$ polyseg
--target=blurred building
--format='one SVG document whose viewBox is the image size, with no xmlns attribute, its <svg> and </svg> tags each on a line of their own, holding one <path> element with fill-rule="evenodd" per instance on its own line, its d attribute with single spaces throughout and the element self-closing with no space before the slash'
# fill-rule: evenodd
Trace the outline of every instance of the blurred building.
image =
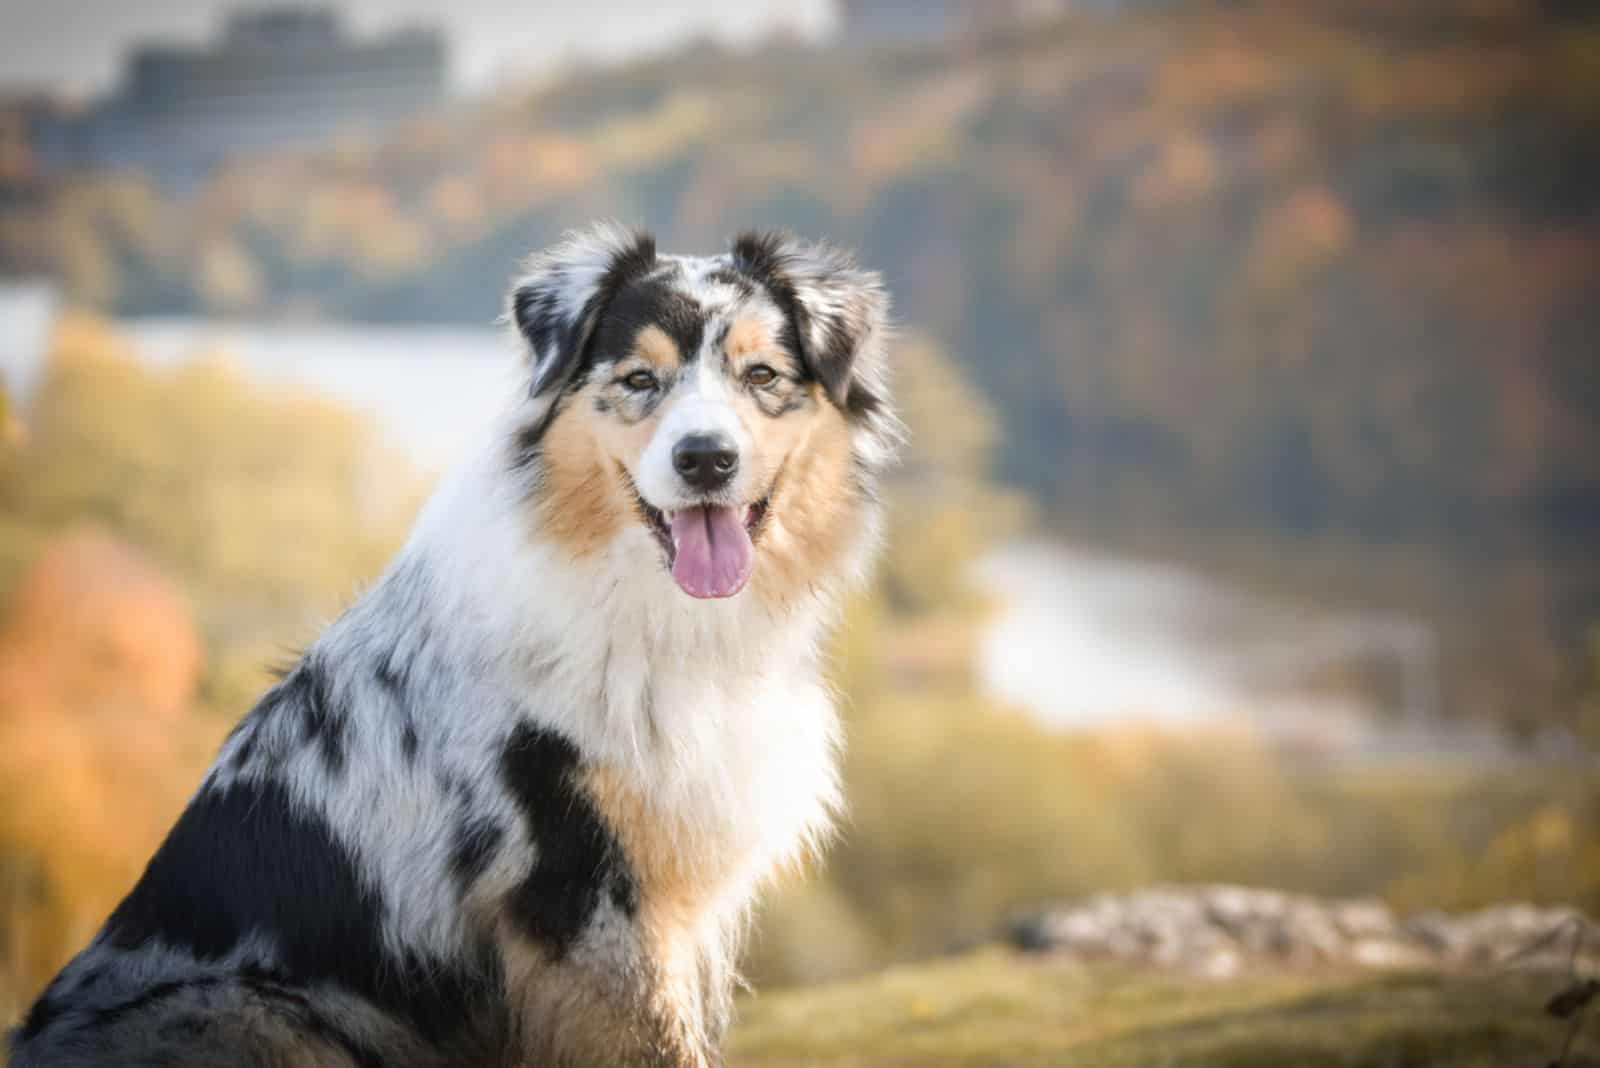
<svg viewBox="0 0 1600 1068">
<path fill-rule="evenodd" d="M 154 175 L 162 184 L 180 189 L 194 184 L 221 162 L 241 154 L 318 142 L 344 130 L 378 127 L 415 114 L 442 99 L 447 75 L 447 48 L 443 33 L 431 28 L 402 29 L 371 39 L 353 39 L 332 9 L 287 7 L 237 13 L 229 18 L 217 42 L 201 48 L 167 44 L 142 44 L 128 53 L 117 89 L 108 97 L 77 113 L 41 122 L 34 130 L 36 158 L 48 169 L 137 169 Z"/>
</svg>

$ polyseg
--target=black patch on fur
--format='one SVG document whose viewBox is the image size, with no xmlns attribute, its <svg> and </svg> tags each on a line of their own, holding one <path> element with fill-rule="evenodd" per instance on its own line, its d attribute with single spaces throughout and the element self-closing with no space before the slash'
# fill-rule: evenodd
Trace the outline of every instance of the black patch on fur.
<svg viewBox="0 0 1600 1068">
<path fill-rule="evenodd" d="M 446 771 L 439 774 L 439 781 L 443 790 L 458 801 L 462 807 L 470 811 L 474 808 L 472 804 L 472 794 L 470 788 L 464 779 Z"/>
<path fill-rule="evenodd" d="M 502 778 L 521 808 L 536 859 L 528 875 L 513 890 L 507 904 L 512 917 L 530 937 L 546 946 L 555 959 L 565 956 L 606 895 L 613 904 L 631 918 L 637 907 L 637 887 L 619 846 L 592 803 L 573 780 L 579 759 L 574 745 L 560 734 L 524 723 L 516 726 L 501 756 Z"/>
<path fill-rule="evenodd" d="M 853 377 L 855 352 L 862 339 L 858 332 L 865 323 L 853 321 L 849 312 L 828 316 L 814 316 L 802 300 L 787 267 L 793 239 L 780 231 L 745 232 L 737 237 L 732 248 L 732 261 L 736 269 L 764 286 L 784 315 L 786 325 L 780 342 L 799 357 L 805 369 L 849 416 L 867 416 L 883 408 L 883 401 Z M 813 320 L 819 322 L 823 340 L 814 348 L 809 342 Z M 829 278 L 815 279 L 815 284 L 827 286 Z"/>
<path fill-rule="evenodd" d="M 58 996 L 61 979 L 57 976 L 35 1002 L 19 1028 L 12 1035 L 13 1043 L 19 1043 L 29 1041 L 41 1033 L 70 1006 Z"/>
<path fill-rule="evenodd" d="M 800 299 L 784 265 L 786 237 L 778 231 L 762 232 L 744 232 L 736 238 L 732 251 L 734 268 L 765 288 L 784 316 L 785 326 L 780 343 L 799 358 L 809 374 L 817 374 L 804 343 L 809 327 L 809 314 Z"/>
<path fill-rule="evenodd" d="M 747 298 L 755 292 L 756 283 L 749 275 L 742 273 L 738 270 L 726 268 L 716 268 L 706 276 L 708 281 L 731 286 L 735 289 L 737 295 L 739 299 Z"/>
<path fill-rule="evenodd" d="M 648 278 L 633 281 L 615 294 L 595 332 L 593 351 L 596 358 L 621 359 L 631 350 L 639 333 L 648 326 L 657 326 L 676 344 L 684 363 L 692 362 L 697 356 L 704 338 L 705 312 L 698 300 L 676 288 L 668 279 Z"/>
<path fill-rule="evenodd" d="M 258 732 L 252 727 L 243 736 L 233 754 L 232 765 L 235 771 L 242 771 L 248 764 L 255 751 L 258 740 Z"/>
<path fill-rule="evenodd" d="M 318 661 L 308 655 L 276 691 L 276 699 L 283 704 L 295 707 L 299 714 L 302 742 L 317 745 L 329 774 L 338 775 L 344 770 L 347 722 L 342 710 L 334 704 L 331 692 L 331 680 Z"/>
<path fill-rule="evenodd" d="M 636 881 L 632 877 L 630 872 L 623 877 L 609 880 L 609 898 L 614 908 L 631 918 L 637 911 L 639 906 L 639 893 Z"/>
<path fill-rule="evenodd" d="M 407 668 L 399 661 L 397 651 L 391 648 L 380 658 L 374 671 L 374 677 L 384 691 L 392 698 L 398 700 L 403 699 L 409 680 Z"/>
<path fill-rule="evenodd" d="M 465 1024 L 467 1008 L 480 994 L 484 981 L 475 972 L 394 960 L 381 942 L 382 901 L 378 891 L 362 884 L 352 857 L 319 816 L 296 805 L 282 784 L 266 781 L 201 792 L 185 810 L 136 885 L 108 921 L 102 938 L 115 948 L 132 951 L 153 941 L 186 950 L 201 960 L 220 960 L 254 932 L 268 937 L 275 948 L 281 973 L 247 969 L 241 973 L 277 984 L 331 982 L 364 997 L 433 1038 Z"/>
<path fill-rule="evenodd" d="M 414 764 L 419 750 L 420 741 L 410 703 L 412 665 L 417 657 L 404 658 L 398 648 L 390 648 L 379 656 L 373 670 L 373 677 L 394 707 L 394 713 L 400 724 L 400 744 L 402 756 L 408 764 Z M 415 648 L 425 648 L 427 643 L 426 630 Z"/>
<path fill-rule="evenodd" d="M 503 1011 L 503 979 L 496 951 L 488 943 L 473 947 L 468 966 L 443 968 L 414 954 L 407 954 L 395 972 L 386 977 L 389 986 L 400 994 L 399 1000 L 391 999 L 388 1007 L 409 1022 L 430 1042 L 440 1045 L 475 1022 L 480 1025 L 497 1020 L 491 1031 L 499 1030 L 498 1017 Z"/>
<path fill-rule="evenodd" d="M 543 436 L 558 412 L 560 400 L 550 405 L 539 418 L 517 429 L 512 438 L 510 458 L 510 466 L 513 471 L 522 471 L 534 467 L 539 459 Z"/>
<path fill-rule="evenodd" d="M 210 1021 L 205 1017 L 198 1014 L 187 1014 L 166 1020 L 157 1033 L 163 1038 L 169 1040 L 195 1040 L 205 1032 L 210 1025 Z"/>
<path fill-rule="evenodd" d="M 657 264 L 654 235 L 640 230 L 633 235 L 633 243 L 614 254 L 610 265 L 575 317 L 568 319 L 561 302 L 567 279 L 560 263 L 551 264 L 544 275 L 528 280 L 511 294 L 511 316 L 537 359 L 546 360 L 535 370 L 536 396 L 555 392 L 559 394 L 538 419 L 519 429 L 513 437 L 510 465 L 513 471 L 525 471 L 536 464 L 544 434 L 559 413 L 561 396 L 590 364 L 594 331 L 611 299 L 631 281 L 648 273 Z"/>
<path fill-rule="evenodd" d="M 884 406 L 883 399 L 858 380 L 853 382 L 846 398 L 845 410 L 850 416 L 865 417 L 880 412 Z"/>
<path fill-rule="evenodd" d="M 131 951 L 154 939 L 189 950 L 202 961 L 222 958 L 254 930 L 272 937 L 290 975 L 307 978 L 341 978 L 374 974 L 380 969 L 378 928 L 381 912 L 378 895 L 361 885 L 352 859 L 321 818 L 296 806 L 281 783 L 266 781 L 201 792 L 183 813 L 136 886 L 107 921 L 106 938 L 114 947 Z"/>
<path fill-rule="evenodd" d="M 594 327 L 615 294 L 630 281 L 648 272 L 656 263 L 655 237 L 642 231 L 634 234 L 632 244 L 616 252 L 604 274 L 575 317 L 568 319 L 561 302 L 567 283 L 559 264 L 552 265 L 546 277 L 530 280 L 512 294 L 512 316 L 536 355 L 549 353 L 539 370 L 540 394 L 561 389 L 585 361 Z"/>
<path fill-rule="evenodd" d="M 815 317 L 820 326 L 823 341 L 810 356 L 818 379 L 831 396 L 848 406 L 853 387 L 851 379 L 855 350 L 859 340 L 842 315 Z"/>
<path fill-rule="evenodd" d="M 129 1000 L 98 1010 L 94 1014 L 94 1025 L 101 1027 L 111 1027 L 125 1017 L 166 999 L 187 991 L 213 985 L 218 981 L 213 976 L 207 978 L 175 980 L 151 985 Z"/>
<path fill-rule="evenodd" d="M 461 893 L 465 894 L 484 872 L 504 839 L 504 829 L 485 816 L 463 820 L 458 824 L 451 849 L 451 871 Z"/>
<path fill-rule="evenodd" d="M 245 968 L 236 973 L 182 979 L 152 984 L 126 1000 L 94 1011 L 83 1021 L 82 1028 L 104 1031 L 158 1003 L 188 992 L 206 996 L 226 987 L 245 991 L 260 1001 L 268 1012 L 286 1018 L 297 1030 L 345 1052 L 359 1068 L 384 1068 L 382 1057 L 376 1051 L 345 1032 L 313 1007 L 308 997 L 260 968 Z M 162 1021 L 156 1034 L 170 1043 L 196 1040 L 213 1024 L 203 1007 Z M 37 1004 L 27 1023 L 14 1035 L 18 1046 L 34 1038 L 49 1024 L 47 1020 L 35 1023 L 41 1007 Z"/>
<path fill-rule="evenodd" d="M 373 667 L 373 679 L 392 705 L 390 712 L 400 726 L 400 753 L 408 764 L 415 764 L 421 740 L 416 729 L 416 718 L 411 707 L 411 677 L 416 669 L 416 663 L 430 645 L 426 624 L 416 617 L 415 597 L 402 595 L 398 598 L 397 613 L 418 630 L 418 638 L 410 644 L 411 653 L 408 657 L 400 648 L 393 646 L 380 654 Z M 395 577 L 395 584 L 403 590 L 414 587 L 416 580 L 409 574 Z"/>
</svg>

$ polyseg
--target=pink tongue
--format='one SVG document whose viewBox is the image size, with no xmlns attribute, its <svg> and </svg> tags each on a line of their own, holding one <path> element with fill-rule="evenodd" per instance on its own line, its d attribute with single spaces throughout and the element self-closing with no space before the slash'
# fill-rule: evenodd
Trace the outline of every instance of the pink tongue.
<svg viewBox="0 0 1600 1068">
<path fill-rule="evenodd" d="M 739 592 L 748 580 L 753 566 L 753 546 L 742 519 L 743 508 L 701 506 L 682 509 L 672 514 L 670 524 L 675 553 L 672 571 L 675 580 L 686 593 L 698 598 L 729 597 Z"/>
</svg>

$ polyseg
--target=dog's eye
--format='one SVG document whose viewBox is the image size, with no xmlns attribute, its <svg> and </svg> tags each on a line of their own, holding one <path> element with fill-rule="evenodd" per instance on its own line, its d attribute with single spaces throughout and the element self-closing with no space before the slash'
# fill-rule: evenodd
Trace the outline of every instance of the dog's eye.
<svg viewBox="0 0 1600 1068">
<path fill-rule="evenodd" d="M 655 374 L 647 370 L 637 370 L 624 377 L 623 382 L 629 389 L 642 392 L 655 389 L 659 383 Z"/>
<path fill-rule="evenodd" d="M 753 386 L 761 387 L 769 385 L 777 379 L 777 372 L 769 366 L 762 364 L 758 364 L 748 369 L 744 376 L 746 382 Z"/>
</svg>

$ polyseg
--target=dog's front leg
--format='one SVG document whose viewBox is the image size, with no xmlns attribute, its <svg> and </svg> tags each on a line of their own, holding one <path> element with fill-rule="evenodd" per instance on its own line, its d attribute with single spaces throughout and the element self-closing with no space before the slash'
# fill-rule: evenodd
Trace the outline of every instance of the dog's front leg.
<svg viewBox="0 0 1600 1068">
<path fill-rule="evenodd" d="M 680 981 L 657 963 L 632 954 L 624 961 L 611 954 L 575 953 L 560 962 L 542 962 L 514 980 L 520 1011 L 516 1030 L 520 1064 L 528 1068 L 720 1068 L 722 1060 L 705 1035 L 698 983 Z"/>
</svg>

